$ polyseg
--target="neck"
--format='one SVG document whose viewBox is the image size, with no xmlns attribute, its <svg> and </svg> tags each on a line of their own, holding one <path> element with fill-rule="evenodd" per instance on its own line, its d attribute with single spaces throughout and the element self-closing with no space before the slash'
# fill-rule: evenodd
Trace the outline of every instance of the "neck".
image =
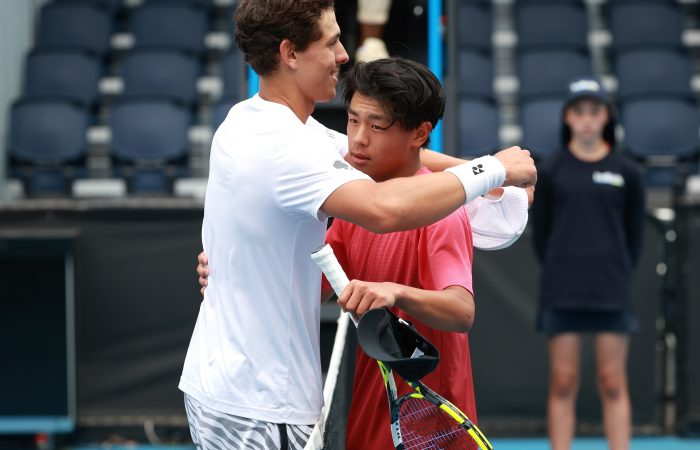
<svg viewBox="0 0 700 450">
<path fill-rule="evenodd" d="M 569 148 L 572 154 L 578 159 L 588 162 L 594 162 L 602 159 L 609 154 L 610 150 L 609 144 L 601 138 L 589 141 L 587 140 L 579 140 L 575 139 L 569 142 Z"/>
<path fill-rule="evenodd" d="M 420 160 L 419 153 L 419 149 L 417 149 L 413 152 L 416 156 L 407 161 L 395 170 L 386 176 L 382 177 L 382 179 L 375 179 L 376 182 L 386 181 L 390 179 L 402 177 L 407 177 L 414 176 L 423 166 Z"/>
<path fill-rule="evenodd" d="M 285 81 L 285 76 L 278 71 L 273 74 L 260 77 L 259 97 L 265 100 L 281 104 L 290 108 L 303 124 L 306 122 L 314 109 L 314 104 L 313 100 L 306 99 L 295 85 L 293 81 Z"/>
</svg>

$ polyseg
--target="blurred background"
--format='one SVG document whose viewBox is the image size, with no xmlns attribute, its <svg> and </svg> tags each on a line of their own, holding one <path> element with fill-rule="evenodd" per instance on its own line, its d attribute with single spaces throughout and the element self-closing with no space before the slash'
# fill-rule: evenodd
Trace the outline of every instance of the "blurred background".
<svg viewBox="0 0 700 450">
<path fill-rule="evenodd" d="M 234 0 L 0 0 L 0 287 L 0 448 L 190 443 L 182 396 L 177 385 L 201 298 L 195 274 L 211 138 L 231 106 L 254 92 L 255 82 L 232 40 Z M 394 0 L 383 38 L 389 51 L 429 65 L 442 79 L 449 97 L 443 125 L 432 136 L 431 146 L 453 155 L 472 158 L 515 144 L 529 149 L 538 162 L 559 148 L 559 122 L 568 80 L 590 74 L 600 77 L 613 97 L 621 121 L 616 131 L 621 149 L 644 166 L 647 191 L 647 224 L 642 258 L 635 277 L 634 295 L 642 329 L 632 337 L 629 367 L 635 436 L 687 436 L 700 435 L 700 137 L 700 2 L 693 0 Z M 470 335 L 480 427 L 491 437 L 544 436 L 547 386 L 546 342 L 534 329 L 539 273 L 529 228 L 513 247 L 496 253 L 476 252 L 474 271 L 480 317 Z M 598 437 L 603 433 L 590 344 L 584 350 L 578 433 Z M 355 0 L 336 0 L 337 17 L 349 55 L 354 55 L 359 42 Z M 313 116 L 329 127 L 345 132 L 345 111 L 338 99 L 318 106 Z M 322 345 L 324 369 L 330 354 L 338 311 L 336 305 L 323 305 Z"/>
</svg>

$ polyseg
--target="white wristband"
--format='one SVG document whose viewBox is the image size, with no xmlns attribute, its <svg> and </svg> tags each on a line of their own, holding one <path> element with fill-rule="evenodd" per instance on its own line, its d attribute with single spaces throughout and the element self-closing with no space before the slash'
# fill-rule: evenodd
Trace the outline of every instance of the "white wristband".
<svg viewBox="0 0 700 450">
<path fill-rule="evenodd" d="M 501 162 L 496 158 L 492 156 L 483 156 L 466 163 L 462 164 L 446 169 L 446 171 L 452 173 L 458 177 L 463 186 L 466 196 L 466 203 L 502 185 L 506 175 L 505 168 Z"/>
</svg>

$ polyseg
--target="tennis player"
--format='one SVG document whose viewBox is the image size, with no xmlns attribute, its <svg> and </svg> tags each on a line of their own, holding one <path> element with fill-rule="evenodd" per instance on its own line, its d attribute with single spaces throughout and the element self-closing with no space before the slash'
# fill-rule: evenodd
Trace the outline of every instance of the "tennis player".
<svg viewBox="0 0 700 450">
<path fill-rule="evenodd" d="M 371 308 L 387 307 L 416 326 L 417 330 L 437 347 L 441 358 L 436 370 L 422 379 L 426 384 L 451 401 L 476 423 L 476 413 L 467 330 L 473 325 L 475 310 L 472 282 L 472 235 L 467 210 L 460 208 L 447 217 L 431 225 L 408 231 L 384 234 L 377 234 L 345 220 L 335 220 L 327 232 L 326 239 L 351 281 L 338 300 L 341 307 L 359 317 Z M 344 97 L 348 110 L 349 159 L 352 165 L 379 182 L 401 177 L 422 177 L 430 173 L 420 162 L 420 150 L 444 112 L 445 96 L 439 81 L 426 67 L 412 61 L 394 58 L 355 65 L 346 75 Z M 390 426 L 390 418 L 383 380 L 376 363 L 358 347 L 352 401 L 347 425 L 346 446 L 347 450 L 383 450 L 393 448 Z M 399 397 L 409 392 L 407 384 L 399 383 Z M 330 296 L 332 289 L 325 280 L 323 292 Z"/>
<path fill-rule="evenodd" d="M 537 174 L 529 152 L 516 147 L 451 168 L 446 172 L 394 179 L 379 183 L 344 162 L 348 142 L 343 135 L 330 131 L 310 117 L 316 101 L 328 101 L 335 95 L 340 65 L 348 61 L 335 17 L 332 0 L 241 0 L 236 11 L 236 43 L 260 78 L 259 94 L 234 106 L 215 134 L 212 145 L 202 233 L 203 246 L 211 264 L 209 282 L 186 357 L 179 387 L 184 393 L 193 441 L 200 448 L 302 448 L 321 410 L 322 394 L 319 339 L 320 330 L 319 271 L 308 255 L 323 243 L 327 216 L 335 216 L 379 233 L 417 228 L 440 220 L 472 199 L 502 185 L 533 185 Z"/>
</svg>

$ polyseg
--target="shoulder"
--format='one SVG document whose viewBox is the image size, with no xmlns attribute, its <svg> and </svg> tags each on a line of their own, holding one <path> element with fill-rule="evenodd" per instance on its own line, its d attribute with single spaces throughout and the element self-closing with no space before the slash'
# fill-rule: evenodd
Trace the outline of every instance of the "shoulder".
<svg viewBox="0 0 700 450">
<path fill-rule="evenodd" d="M 420 229 L 425 232 L 432 233 L 439 233 L 448 236 L 453 236 L 457 240 L 463 240 L 461 236 L 471 230 L 469 219 L 466 207 L 462 206 L 444 218 L 430 225 L 424 227 Z"/>
<path fill-rule="evenodd" d="M 616 151 L 614 154 L 616 163 L 623 174 L 626 178 L 632 178 L 642 180 L 643 176 L 643 169 L 640 163 L 635 160 L 629 156 L 625 154 L 620 151 Z"/>
</svg>

